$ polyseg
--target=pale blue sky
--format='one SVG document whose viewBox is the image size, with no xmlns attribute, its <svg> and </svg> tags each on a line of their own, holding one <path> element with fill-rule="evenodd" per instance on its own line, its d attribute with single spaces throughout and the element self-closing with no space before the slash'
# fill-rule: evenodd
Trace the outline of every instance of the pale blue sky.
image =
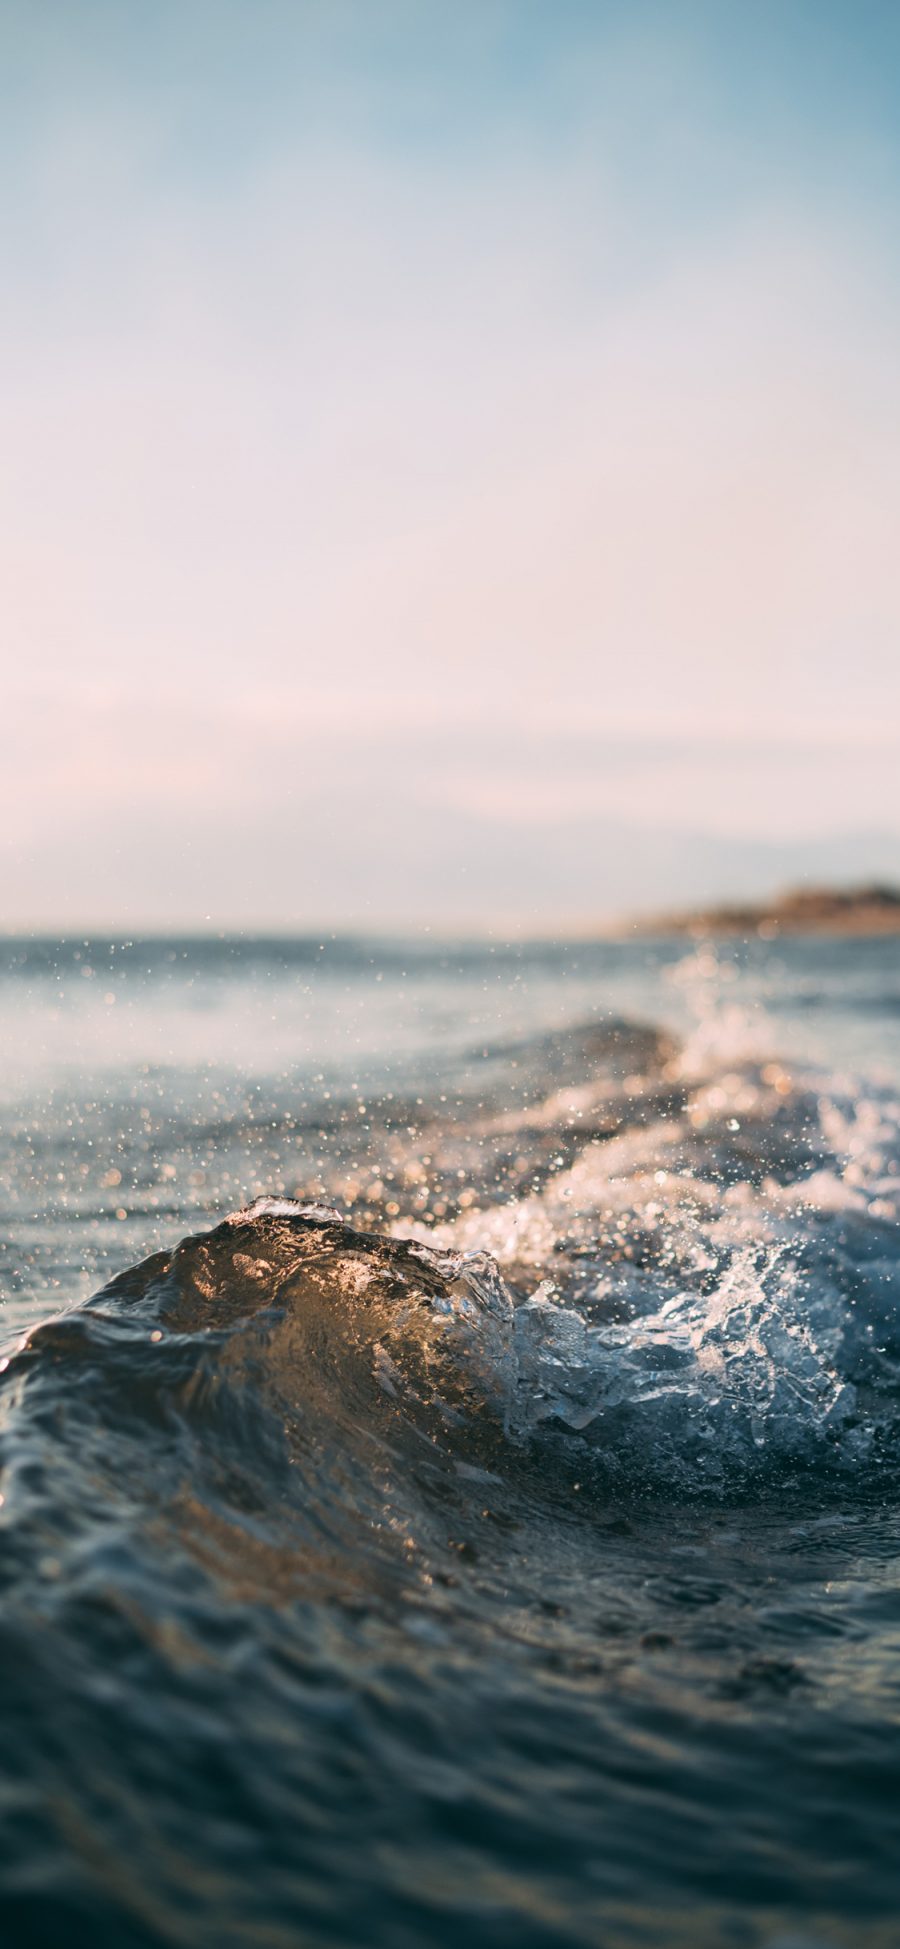
<svg viewBox="0 0 900 1949">
<path fill-rule="evenodd" d="M 900 6 L 819 4 L 390 4 L 0 0 L 0 344 L 3 456 L 0 531 L 6 707 L 0 737 L 5 925 L 490 923 L 544 925 L 811 872 L 900 871 L 900 587 L 895 569 L 900 457 L 898 229 Z"/>
</svg>

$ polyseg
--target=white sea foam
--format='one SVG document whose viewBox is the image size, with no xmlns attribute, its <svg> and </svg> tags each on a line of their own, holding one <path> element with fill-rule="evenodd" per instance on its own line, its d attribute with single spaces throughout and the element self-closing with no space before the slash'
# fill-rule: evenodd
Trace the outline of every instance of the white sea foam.
<svg viewBox="0 0 900 1949">
<path fill-rule="evenodd" d="M 451 1223 L 418 1233 L 443 1249 L 490 1252 L 520 1295 L 508 1359 L 508 1425 L 522 1437 L 551 1421 L 582 1432 L 615 1463 L 639 1446 L 654 1468 L 686 1467 L 713 1475 L 730 1464 L 763 1456 L 804 1457 L 825 1450 L 853 1463 L 870 1454 L 894 1415 L 900 1290 L 900 1103 L 895 1092 L 790 1066 L 767 1055 L 766 1026 L 729 1005 L 714 1007 L 710 990 L 695 1033 L 667 1066 L 666 1080 L 681 1092 L 678 1108 L 641 1121 L 642 1078 L 631 1079 L 632 1121 L 610 1138 L 584 1142 L 568 1164 L 519 1197 L 473 1206 Z M 590 1082 L 502 1116 L 504 1137 L 520 1128 L 523 1145 L 587 1102 L 596 1109 L 599 1086 Z M 698 954 L 680 978 L 712 982 L 712 963 Z M 651 1103 L 653 1079 L 643 1079 L 643 1098 Z"/>
</svg>

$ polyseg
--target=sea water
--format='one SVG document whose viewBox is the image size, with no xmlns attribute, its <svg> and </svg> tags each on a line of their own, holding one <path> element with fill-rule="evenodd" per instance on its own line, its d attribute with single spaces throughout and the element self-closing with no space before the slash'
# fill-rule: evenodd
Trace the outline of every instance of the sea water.
<svg viewBox="0 0 900 1949">
<path fill-rule="evenodd" d="M 8 941 L 1 945 L 0 1458 L 0 1919 L 9 1944 L 443 1945 L 887 1945 L 900 1930 L 900 941 L 452 943 L 317 939 Z"/>
</svg>

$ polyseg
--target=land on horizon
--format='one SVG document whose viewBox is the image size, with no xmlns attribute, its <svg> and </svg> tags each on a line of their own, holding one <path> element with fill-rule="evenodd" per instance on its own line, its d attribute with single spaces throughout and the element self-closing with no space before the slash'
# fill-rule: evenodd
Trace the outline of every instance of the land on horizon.
<svg viewBox="0 0 900 1949">
<path fill-rule="evenodd" d="M 733 935 L 754 933 L 764 938 L 785 934 L 802 934 L 863 936 L 900 933 L 900 887 L 877 883 L 848 888 L 820 887 L 789 889 L 766 902 L 729 904 L 659 915 L 635 923 L 640 933 L 672 933 Z"/>
</svg>

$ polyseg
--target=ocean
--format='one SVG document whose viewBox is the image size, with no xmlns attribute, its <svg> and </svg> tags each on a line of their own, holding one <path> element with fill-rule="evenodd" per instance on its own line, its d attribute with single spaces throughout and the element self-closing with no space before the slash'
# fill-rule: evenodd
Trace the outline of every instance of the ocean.
<svg viewBox="0 0 900 1949">
<path fill-rule="evenodd" d="M 589 1949 L 889 1949 L 900 1926 L 900 939 L 470 943 L 318 938 L 0 941 L 0 1641 L 0 1930 L 7 1949 L 239 1949 L 421 1949 Z"/>
</svg>

